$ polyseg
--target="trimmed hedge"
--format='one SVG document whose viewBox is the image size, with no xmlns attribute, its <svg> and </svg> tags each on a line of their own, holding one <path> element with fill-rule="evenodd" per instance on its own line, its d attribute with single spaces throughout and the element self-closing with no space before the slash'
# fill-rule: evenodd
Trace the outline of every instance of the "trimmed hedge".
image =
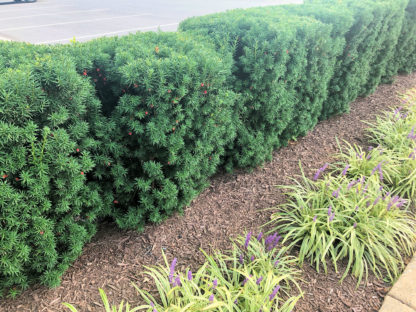
<svg viewBox="0 0 416 312">
<path fill-rule="evenodd" d="M 221 51 L 233 54 L 235 64 L 233 71 L 233 88 L 242 95 L 242 99 L 236 103 L 235 111 L 238 117 L 237 136 L 233 146 L 227 151 L 228 159 L 227 166 L 230 170 L 234 164 L 240 167 L 250 167 L 262 164 L 266 159 L 270 159 L 273 150 L 286 144 L 288 140 L 304 134 L 316 124 L 322 108 L 323 101 L 327 96 L 327 84 L 333 73 L 336 54 L 341 52 L 340 42 L 331 40 L 331 27 L 309 17 L 288 16 L 287 11 L 276 8 L 271 15 L 266 9 L 235 10 L 218 14 L 188 19 L 180 24 L 180 30 L 212 38 Z"/>
<path fill-rule="evenodd" d="M 416 69 L 416 0 L 393 0 L 337 1 L 313 0 L 306 4 L 236 10 L 190 19 L 183 22 L 178 33 L 140 33 L 119 38 L 103 38 L 84 43 L 53 46 L 38 46 L 0 41 L 0 235 L 0 292 L 11 294 L 35 281 L 54 287 L 59 283 L 59 277 L 80 253 L 83 246 L 94 234 L 98 220 L 109 216 L 122 228 L 142 229 L 146 221 L 159 222 L 176 211 L 181 211 L 207 184 L 207 179 L 221 168 L 254 167 L 271 158 L 272 151 L 312 129 L 319 120 L 347 111 L 350 103 L 358 96 L 372 92 L 381 81 L 387 81 L 399 71 L 409 72 Z"/>
<path fill-rule="evenodd" d="M 99 114 L 101 103 L 93 97 L 94 92 L 92 86 L 78 75 L 72 62 L 59 54 L 42 53 L 36 55 L 35 61 L 25 61 L 18 55 L 0 69 L 0 266 L 0 293 L 12 287 L 11 295 L 15 294 L 13 287 L 24 288 L 35 281 L 50 286 L 58 285 L 62 274 L 81 253 L 83 246 L 95 233 L 97 219 L 103 206 L 103 197 L 97 185 L 88 183 L 88 177 L 95 165 L 89 151 L 90 147 L 97 144 L 90 136 L 90 120 Z M 33 52 L 35 48 L 17 44 L 17 49 L 24 47 Z"/>
</svg>

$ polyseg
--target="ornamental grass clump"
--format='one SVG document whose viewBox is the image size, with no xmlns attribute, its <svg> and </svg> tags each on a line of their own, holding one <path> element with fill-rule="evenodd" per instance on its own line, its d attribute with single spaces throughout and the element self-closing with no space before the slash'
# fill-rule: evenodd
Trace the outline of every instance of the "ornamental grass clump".
<svg viewBox="0 0 416 312">
<path fill-rule="evenodd" d="M 403 105 L 391 111 L 384 114 L 384 116 L 378 117 L 368 130 L 370 142 L 384 147 L 390 154 L 390 159 L 396 163 L 395 174 L 390 177 L 393 178 L 389 182 L 397 193 L 408 198 L 414 198 L 416 191 L 416 112 L 416 90 L 412 88 L 403 98 Z"/>
<path fill-rule="evenodd" d="M 345 278 L 349 273 L 358 278 L 358 285 L 363 277 L 367 277 L 369 270 L 373 271 L 376 276 L 391 281 L 395 280 L 404 266 L 403 255 L 412 255 L 416 241 L 416 235 L 414 231 L 415 219 L 408 211 L 408 201 L 383 189 L 378 175 L 374 174 L 367 177 L 362 175 L 355 179 L 350 179 L 342 173 L 333 176 L 328 175 L 319 180 L 315 181 L 308 179 L 303 172 L 299 180 L 295 180 L 295 185 L 281 187 L 288 190 L 289 201 L 281 206 L 273 214 L 270 222 L 273 226 L 273 231 L 280 231 L 284 237 L 282 243 L 289 242 L 288 248 L 299 247 L 299 262 L 303 263 L 306 258 L 319 270 L 321 266 L 327 271 L 327 260 L 331 261 L 337 272 L 340 261 L 345 261 L 346 267 L 341 280 Z"/>
<path fill-rule="evenodd" d="M 232 250 L 224 253 L 217 252 L 212 256 L 205 253 L 206 261 L 199 269 L 193 272 L 189 268 L 182 272 L 177 270 L 177 257 L 170 262 L 163 253 L 165 266 L 148 267 L 144 274 L 149 276 L 154 280 L 159 296 L 155 297 L 134 285 L 146 304 L 127 311 L 192 311 L 265 311 L 277 311 L 288 312 L 292 310 L 301 295 L 293 296 L 290 290 L 293 286 L 301 292 L 297 283 L 299 272 L 295 267 L 297 260 L 292 256 L 287 255 L 287 248 L 280 244 L 281 237 L 276 232 L 264 238 L 262 234 L 255 236 L 250 233 L 245 237 L 239 237 L 234 241 Z M 104 303 L 108 302 L 104 292 L 100 290 Z M 77 311 L 72 305 L 65 303 L 72 311 Z M 123 304 L 121 304 L 119 312 L 123 310 Z"/>
</svg>

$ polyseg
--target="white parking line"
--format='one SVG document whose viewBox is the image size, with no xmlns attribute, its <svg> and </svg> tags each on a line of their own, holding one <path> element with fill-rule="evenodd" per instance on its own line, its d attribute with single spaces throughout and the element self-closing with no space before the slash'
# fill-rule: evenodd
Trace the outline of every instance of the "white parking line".
<svg viewBox="0 0 416 312">
<path fill-rule="evenodd" d="M 0 18 L 0 21 L 11 20 L 13 19 L 28 18 L 43 16 L 60 15 L 66 14 L 83 13 L 98 12 L 103 11 L 107 11 L 110 9 L 95 9 L 93 10 L 83 10 L 60 12 L 52 13 L 48 13 L 32 15 L 19 16 L 4 18 Z"/>
<path fill-rule="evenodd" d="M 38 28 L 55 26 L 73 24 L 89 22 L 93 22 L 107 20 L 122 18 L 136 17 L 141 16 L 148 16 L 153 14 L 145 13 L 145 14 L 127 15 L 121 16 L 117 16 L 105 18 L 90 19 L 86 20 L 82 20 L 67 22 L 57 23 L 51 24 L 47 24 L 31 26 L 16 27 L 10 28 L 0 29 L 0 32 L 9 31 Z"/>
<path fill-rule="evenodd" d="M 73 5 L 66 5 L 48 6 L 44 6 L 46 5 L 41 6 L 38 4 L 36 4 L 36 7 L 31 7 L 30 10 L 32 11 L 37 9 L 42 10 L 52 8 L 73 7 Z M 14 7 L 14 10 L 1 10 L 0 12 L 3 13 L 13 12 L 18 12 L 22 10 L 24 8 L 28 8 L 23 5 L 27 5 L 31 3 L 23 3 L 25 4 L 20 4 L 16 7 Z M 31 4 L 34 5 L 35 3 Z"/>
<path fill-rule="evenodd" d="M 137 31 L 153 29 L 155 28 L 179 25 L 179 21 L 175 23 L 156 25 L 152 26 L 135 28 L 127 29 L 111 32 L 94 34 L 92 35 L 88 35 L 76 37 L 74 38 L 76 39 L 84 39 L 89 38 L 100 37 L 109 35 L 113 35 L 126 32 L 130 32 Z M 48 41 L 38 42 L 35 44 L 44 44 L 55 43 L 73 40 L 73 36 L 72 38 L 68 38 Z"/>
</svg>

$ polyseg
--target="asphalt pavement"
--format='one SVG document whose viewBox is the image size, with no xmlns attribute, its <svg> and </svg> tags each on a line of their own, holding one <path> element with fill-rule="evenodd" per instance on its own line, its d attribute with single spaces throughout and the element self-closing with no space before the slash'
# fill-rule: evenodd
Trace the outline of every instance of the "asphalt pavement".
<svg viewBox="0 0 416 312">
<path fill-rule="evenodd" d="M 303 0 L 211 0 L 207 1 L 197 0 L 120 0 L 116 1 L 104 0 L 40 0 L 32 3 L 5 1 L 0 0 L 0 39 L 38 43 L 67 43 L 74 38 L 78 41 L 86 41 L 96 37 L 122 35 L 132 32 L 143 31 L 155 31 L 159 29 L 166 31 L 176 31 L 179 22 L 188 17 L 203 15 L 235 8 L 244 8 L 258 6 L 292 3 L 301 3 Z"/>
</svg>

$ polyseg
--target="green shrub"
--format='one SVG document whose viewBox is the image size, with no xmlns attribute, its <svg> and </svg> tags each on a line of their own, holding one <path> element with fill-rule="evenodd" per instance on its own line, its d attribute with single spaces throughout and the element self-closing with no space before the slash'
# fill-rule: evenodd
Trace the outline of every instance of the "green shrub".
<svg viewBox="0 0 416 312">
<path fill-rule="evenodd" d="M 38 54 L 35 61 L 20 59 L 20 62 L 11 62 L 0 70 L 0 180 L 0 293 L 14 295 L 22 288 L 28 287 L 29 283 L 38 282 L 50 286 L 58 285 L 62 274 L 80 254 L 83 246 L 95 234 L 96 220 L 103 206 L 101 194 L 97 185 L 88 181 L 95 164 L 89 150 L 98 143 L 90 137 L 89 119 L 100 118 L 100 103 L 91 96 L 93 92 L 91 86 L 78 75 L 72 62 L 61 55 L 49 54 Z"/>
<path fill-rule="evenodd" d="M 159 222 L 167 216 L 187 205 L 207 184 L 207 178 L 214 174 L 224 154 L 224 147 L 235 138 L 235 134 L 232 111 L 236 97 L 234 93 L 228 89 L 228 80 L 230 76 L 231 60 L 220 56 L 209 43 L 201 43 L 184 34 L 166 33 L 143 33 L 120 38 L 116 44 L 105 42 L 101 50 L 102 40 L 87 43 L 85 47 L 81 46 L 79 51 L 85 52 L 90 44 L 98 50 L 84 66 L 93 66 L 85 69 L 80 68 L 94 84 L 99 94 L 107 94 L 116 101 L 105 106 L 108 117 L 108 133 L 100 150 L 105 158 L 97 162 L 96 173 L 106 185 L 105 189 L 114 194 L 114 204 L 110 214 L 121 228 L 142 228 L 145 221 Z M 107 87 L 104 82 L 111 84 L 111 89 L 106 91 Z"/>
<path fill-rule="evenodd" d="M 181 31 L 205 36 L 206 40 L 212 40 L 224 54 L 232 53 L 234 60 L 232 87 L 242 95 L 234 110 L 237 117 L 237 136 L 233 146 L 228 150 L 229 160 L 227 167 L 231 168 L 233 163 L 241 167 L 251 167 L 259 165 L 266 159 L 270 159 L 273 150 L 285 144 L 290 139 L 304 134 L 316 124 L 322 108 L 322 104 L 327 95 L 327 83 L 333 73 L 335 57 L 340 51 L 340 44 L 331 40 L 331 27 L 309 17 L 288 16 L 286 11 L 276 8 L 276 16 L 263 9 L 235 10 L 223 13 L 187 19 L 179 25 Z"/>
<path fill-rule="evenodd" d="M 288 194 L 290 198 L 288 203 L 282 205 L 272 216 L 273 231 L 277 230 L 285 236 L 283 242 L 290 241 L 289 248 L 299 246 L 299 260 L 301 264 L 307 258 L 315 265 L 318 272 L 321 265 L 327 270 L 327 260 L 331 261 L 337 271 L 337 263 L 344 259 L 348 262 L 342 280 L 349 272 L 358 277 L 358 285 L 363 276 L 367 276 L 369 270 L 373 271 L 377 277 L 392 281 L 396 279 L 404 266 L 402 254 L 412 255 L 416 241 L 416 235 L 414 231 L 415 219 L 407 212 L 408 201 L 392 194 L 383 189 L 377 173 L 366 177 L 362 176 L 356 180 L 350 180 L 342 174 L 335 176 L 325 176 L 322 180 L 314 181 L 307 178 L 303 173 L 300 181 L 295 180 L 295 185 L 282 187 L 289 190 Z"/>
</svg>

